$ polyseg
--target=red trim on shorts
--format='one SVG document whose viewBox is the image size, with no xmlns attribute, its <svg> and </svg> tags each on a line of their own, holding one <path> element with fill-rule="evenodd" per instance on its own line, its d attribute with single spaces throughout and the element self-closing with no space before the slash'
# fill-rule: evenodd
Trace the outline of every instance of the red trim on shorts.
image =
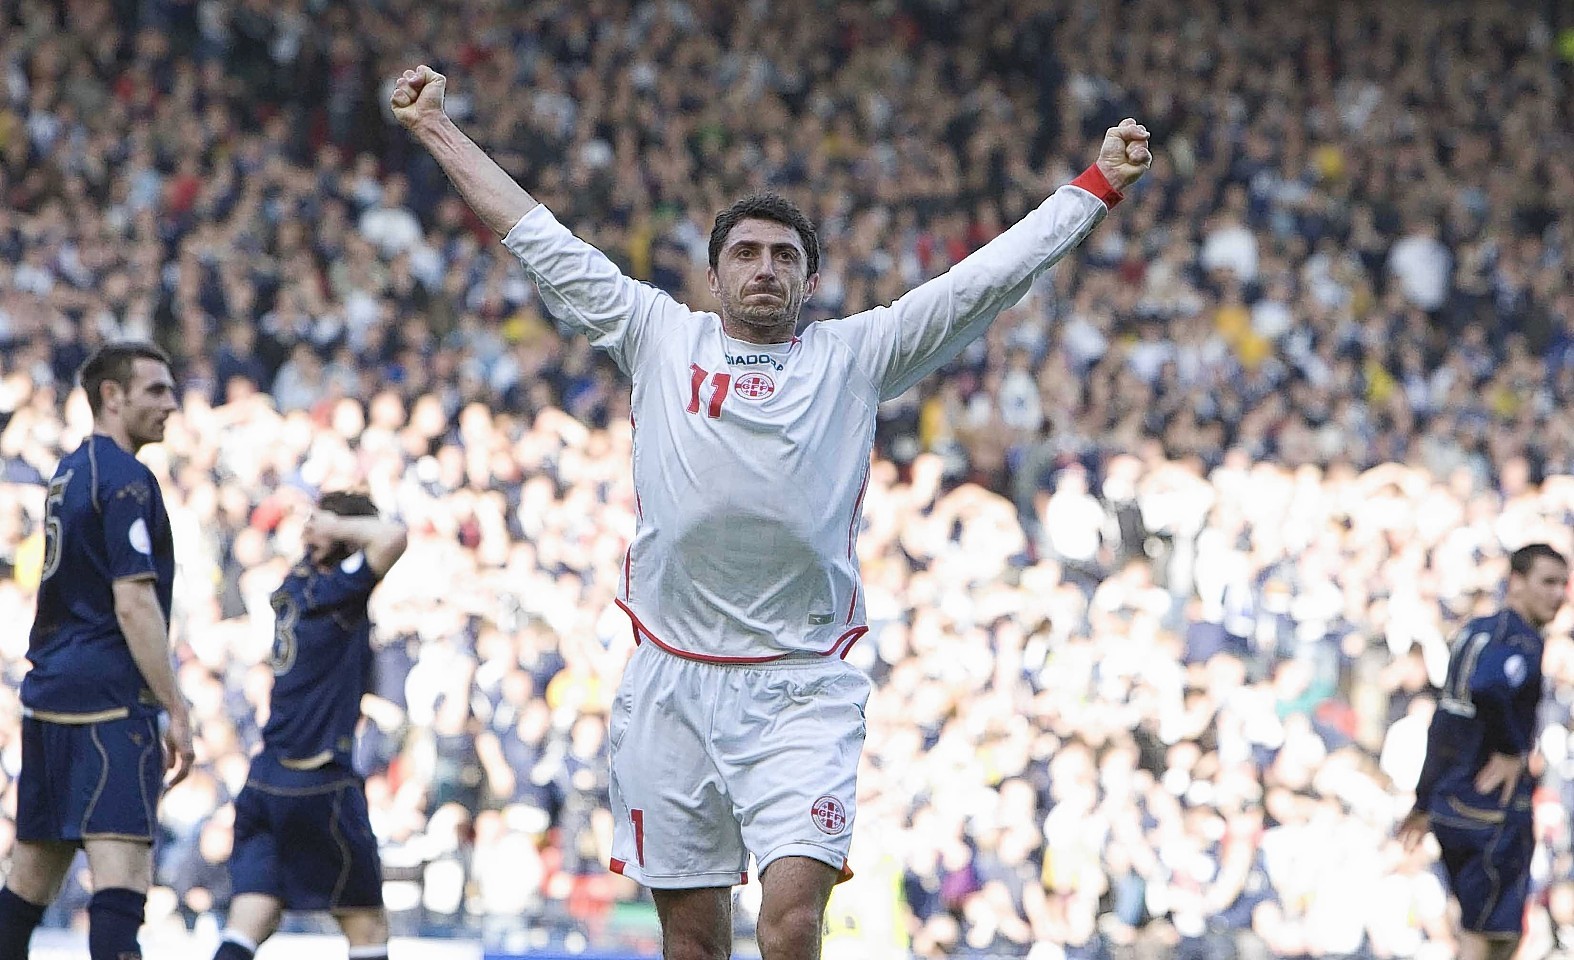
<svg viewBox="0 0 1574 960">
<path fill-rule="evenodd" d="M 1088 167 L 1076 178 L 1070 184 L 1091 193 L 1112 210 L 1123 198 L 1123 194 L 1112 186 L 1096 163 Z"/>
<path fill-rule="evenodd" d="M 638 863 L 643 868 L 645 864 L 644 857 L 644 811 L 640 809 L 630 809 L 630 817 L 632 822 Z"/>
<path fill-rule="evenodd" d="M 860 516 L 861 506 L 867 490 L 870 475 L 870 471 L 867 467 L 858 495 L 856 499 L 849 525 L 847 556 L 850 560 L 854 557 L 857 527 Z"/>
<path fill-rule="evenodd" d="M 725 665 L 744 665 L 776 662 L 786 658 L 789 654 L 781 654 L 762 657 L 719 657 L 704 655 L 682 650 L 663 641 L 647 628 L 623 600 L 615 598 L 614 603 L 630 618 L 634 641 L 637 646 L 646 638 L 662 650 L 680 658 L 698 662 Z M 840 635 L 829 649 L 814 655 L 828 658 L 838 652 L 844 642 L 848 645 L 841 655 L 844 660 L 848 649 L 869 630 L 868 625 L 854 627 Z"/>
<path fill-rule="evenodd" d="M 609 858 L 609 869 L 614 873 L 620 875 L 626 875 L 627 862 L 617 858 Z M 842 869 L 842 874 L 836 883 L 840 883 L 852 877 L 852 872 L 844 865 Z M 739 885 L 747 885 L 749 881 L 749 874 L 745 871 L 740 874 Z"/>
</svg>

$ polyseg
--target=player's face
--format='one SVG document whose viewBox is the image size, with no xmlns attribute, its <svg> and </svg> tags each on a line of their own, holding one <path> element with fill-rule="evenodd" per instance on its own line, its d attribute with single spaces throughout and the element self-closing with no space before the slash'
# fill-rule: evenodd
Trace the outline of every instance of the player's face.
<svg viewBox="0 0 1574 960">
<path fill-rule="evenodd" d="M 134 448 L 161 441 L 164 437 L 167 418 L 177 407 L 174 382 L 169 368 L 160 361 L 138 357 L 133 364 L 132 375 L 124 390 L 124 398 L 120 407 L 120 416 Z"/>
<path fill-rule="evenodd" d="M 818 277 L 807 274 L 807 257 L 797 231 L 788 225 L 761 219 L 746 219 L 733 226 L 720 252 L 717 267 L 707 273 L 710 289 L 720 303 L 723 318 L 741 326 L 749 332 L 771 336 L 780 341 L 791 337 L 804 299 L 814 290 Z"/>
<path fill-rule="evenodd" d="M 1568 566 L 1550 558 L 1541 557 L 1535 560 L 1529 572 L 1523 577 L 1520 585 L 1524 611 L 1535 626 L 1540 627 L 1552 621 L 1557 615 L 1567 596 L 1570 572 Z"/>
</svg>

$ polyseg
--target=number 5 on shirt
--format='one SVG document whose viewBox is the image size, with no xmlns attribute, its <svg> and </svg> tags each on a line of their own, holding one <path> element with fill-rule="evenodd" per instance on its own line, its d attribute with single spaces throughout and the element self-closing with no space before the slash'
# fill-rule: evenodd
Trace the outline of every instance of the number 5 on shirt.
<svg viewBox="0 0 1574 960">
<path fill-rule="evenodd" d="M 59 507 L 66 495 L 66 490 L 74 471 L 68 470 L 50 482 L 46 499 L 45 540 L 41 580 L 49 580 L 58 569 L 62 554 L 63 525 L 58 515 Z"/>
</svg>

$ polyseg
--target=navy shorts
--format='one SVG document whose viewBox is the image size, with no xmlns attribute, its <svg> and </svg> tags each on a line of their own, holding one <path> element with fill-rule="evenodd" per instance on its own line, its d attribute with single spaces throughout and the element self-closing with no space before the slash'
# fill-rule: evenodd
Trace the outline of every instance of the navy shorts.
<svg viewBox="0 0 1574 960">
<path fill-rule="evenodd" d="M 1432 826 L 1442 852 L 1442 859 L 1453 893 L 1461 908 L 1462 924 L 1466 930 L 1487 935 L 1521 935 L 1534 845 L 1533 827 L 1527 811 L 1511 813 L 1496 823 L 1472 823 L 1469 819 L 1434 815 Z"/>
<path fill-rule="evenodd" d="M 88 839 L 122 839 L 152 842 L 156 823 L 155 810 L 162 786 L 164 757 L 156 713 L 136 713 L 121 718 L 81 724 L 58 723 L 25 716 L 22 722 L 22 763 L 18 783 L 16 836 L 18 840 L 81 842 Z"/>
<path fill-rule="evenodd" d="M 291 770 L 267 753 L 254 758 L 247 784 L 235 801 L 234 848 L 229 862 L 234 894 L 253 893 L 274 897 L 290 910 L 325 910 L 382 906 L 382 874 L 377 842 L 371 827 L 362 779 L 346 767 L 335 764 L 313 770 Z"/>
</svg>

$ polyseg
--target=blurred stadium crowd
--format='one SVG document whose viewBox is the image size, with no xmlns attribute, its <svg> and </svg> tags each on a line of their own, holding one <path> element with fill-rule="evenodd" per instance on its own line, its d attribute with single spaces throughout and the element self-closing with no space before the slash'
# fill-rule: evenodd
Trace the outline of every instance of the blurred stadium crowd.
<svg viewBox="0 0 1574 960">
<path fill-rule="evenodd" d="M 936 956 L 1443 957 L 1451 950 L 1445 891 L 1426 851 L 1407 857 L 1388 837 L 1408 805 L 1448 637 L 1466 617 L 1496 602 L 1507 550 L 1536 539 L 1574 547 L 1574 149 L 1574 19 L 1556 3 L 1126 0 L 880 0 L 864 3 L 697 0 L 359 0 L 0 0 L 0 730 L 0 784 L 18 769 L 16 698 L 41 548 L 42 480 L 90 422 L 70 378 L 88 350 L 108 337 L 151 336 L 175 355 L 185 399 L 164 443 L 145 452 L 165 484 L 180 563 L 174 636 L 198 732 L 199 772 L 168 795 L 152 923 L 195 924 L 224 906 L 231 811 L 266 702 L 271 591 L 299 550 L 300 508 L 320 489 L 359 484 L 415 531 L 411 549 L 376 596 L 378 668 L 361 750 L 396 932 L 475 935 L 514 949 L 561 939 L 650 944 L 651 917 L 636 888 L 606 872 L 605 716 L 631 637 L 610 599 L 633 518 L 626 383 L 581 341 L 563 338 L 510 257 L 470 216 L 384 107 L 395 71 L 425 60 L 451 76 L 450 111 L 565 221 L 639 277 L 705 307 L 704 251 L 713 212 L 754 187 L 790 194 L 818 220 L 826 253 L 815 317 L 865 309 L 943 271 L 1080 170 L 1104 126 L 1135 115 L 1153 129 L 1159 159 L 1133 199 L 959 360 L 883 410 L 861 545 L 873 631 L 851 656 L 875 676 L 854 869 L 832 906 L 830 953 L 840 939 Z M 1573 942 L 1574 646 L 1568 609 L 1551 630 L 1535 930 L 1542 945 Z M 70 924 L 86 895 L 73 888 L 51 917 Z"/>
</svg>

